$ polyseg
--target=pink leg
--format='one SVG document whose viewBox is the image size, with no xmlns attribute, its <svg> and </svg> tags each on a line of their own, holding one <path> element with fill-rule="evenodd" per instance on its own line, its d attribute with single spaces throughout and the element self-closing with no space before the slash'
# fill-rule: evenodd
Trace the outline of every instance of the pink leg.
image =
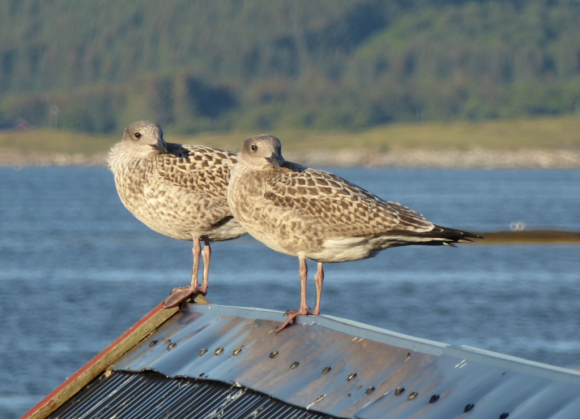
<svg viewBox="0 0 580 419">
<path fill-rule="evenodd" d="M 199 293 L 205 296 L 207 294 L 209 269 L 210 265 L 211 251 L 210 243 L 207 239 L 204 242 L 204 248 L 202 252 L 203 259 L 204 263 L 203 280 L 202 286 L 198 290 Z"/>
<path fill-rule="evenodd" d="M 284 314 L 288 317 L 288 318 L 284 324 L 279 327 L 275 332 L 278 333 L 288 326 L 297 316 L 302 315 L 307 315 L 309 308 L 307 304 L 306 295 L 306 289 L 307 273 L 308 271 L 305 259 L 299 256 L 300 267 L 299 271 L 301 282 L 301 299 L 300 306 L 298 310 L 291 310 Z"/>
<path fill-rule="evenodd" d="M 189 287 L 179 287 L 174 289 L 169 296 L 164 300 L 163 304 L 164 308 L 169 308 L 177 306 L 188 298 L 194 295 L 198 290 L 198 276 L 199 264 L 201 253 L 201 249 L 200 238 L 193 239 L 193 247 L 192 251 L 193 255 L 193 266 L 191 284 Z"/>
<path fill-rule="evenodd" d="M 316 299 L 315 308 L 313 312 L 312 311 L 312 315 L 316 316 L 320 314 L 320 305 L 322 288 L 324 277 L 324 275 L 323 264 L 319 262 L 318 265 L 318 270 L 315 276 L 316 286 Z"/>
<path fill-rule="evenodd" d="M 193 257 L 193 265 L 192 272 L 191 287 L 196 291 L 198 287 L 198 274 L 201 252 L 201 246 L 200 239 L 193 239 L 193 247 L 192 251 Z"/>
</svg>

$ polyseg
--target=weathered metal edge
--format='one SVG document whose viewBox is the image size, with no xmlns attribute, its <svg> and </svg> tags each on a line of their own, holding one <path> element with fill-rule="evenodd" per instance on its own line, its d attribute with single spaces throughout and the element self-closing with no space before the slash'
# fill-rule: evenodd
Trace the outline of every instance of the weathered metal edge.
<svg viewBox="0 0 580 419">
<path fill-rule="evenodd" d="M 179 311 L 179 307 L 164 309 L 161 303 L 152 310 L 103 350 L 25 414 L 21 419 L 44 419 L 56 410 L 93 380 L 107 369 L 111 365 Z M 203 296 L 197 295 L 194 301 L 198 304 L 210 304 Z"/>
</svg>

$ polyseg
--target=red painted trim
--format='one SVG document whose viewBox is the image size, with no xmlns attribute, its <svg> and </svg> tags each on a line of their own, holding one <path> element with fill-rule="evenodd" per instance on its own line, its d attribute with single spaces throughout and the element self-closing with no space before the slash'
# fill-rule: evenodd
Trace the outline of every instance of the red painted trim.
<svg viewBox="0 0 580 419">
<path fill-rule="evenodd" d="M 156 314 L 163 309 L 163 304 L 161 303 L 151 311 L 120 336 L 102 351 L 70 377 L 24 415 L 21 419 L 27 419 L 46 405 L 51 403 L 53 398 L 57 396 L 61 391 L 73 382 L 83 373 L 111 351 L 120 343 L 127 338 L 138 328 L 145 323 Z"/>
</svg>

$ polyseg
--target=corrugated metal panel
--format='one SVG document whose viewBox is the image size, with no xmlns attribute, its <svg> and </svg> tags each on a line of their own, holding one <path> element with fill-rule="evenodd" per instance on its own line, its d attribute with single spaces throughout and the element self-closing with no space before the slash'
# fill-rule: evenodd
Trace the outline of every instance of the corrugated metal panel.
<svg viewBox="0 0 580 419">
<path fill-rule="evenodd" d="M 184 378 L 169 378 L 153 372 L 132 373 L 122 372 L 113 372 L 101 376 L 50 416 L 52 419 L 85 418 L 130 419 L 134 418 L 145 419 L 163 418 L 220 419 L 248 418 L 263 419 L 327 419 L 331 416 L 309 412 L 303 408 L 288 405 L 270 397 L 245 388 L 220 383 Z"/>
<path fill-rule="evenodd" d="M 331 317 L 300 317 L 302 324 L 291 327 L 279 334 L 273 333 L 281 318 L 281 313 L 269 311 L 218 306 L 188 305 L 116 364 L 114 368 L 119 371 L 142 371 L 152 369 L 170 377 L 201 377 L 226 383 L 234 383 L 272 396 L 289 404 L 319 411 L 333 416 L 367 418 L 454 418 L 458 417 L 483 418 L 505 418 L 546 419 L 577 418 L 580 411 L 580 373 L 462 346 L 453 346 L 419 339 Z"/>
</svg>

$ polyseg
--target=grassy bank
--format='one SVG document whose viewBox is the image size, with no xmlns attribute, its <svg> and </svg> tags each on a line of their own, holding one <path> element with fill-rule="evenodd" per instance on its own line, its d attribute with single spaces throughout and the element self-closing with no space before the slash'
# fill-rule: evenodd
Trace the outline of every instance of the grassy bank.
<svg viewBox="0 0 580 419">
<path fill-rule="evenodd" d="M 580 150 L 580 118 L 575 116 L 567 117 L 469 123 L 461 122 L 449 123 L 392 124 L 358 132 L 338 131 L 316 131 L 276 130 L 270 132 L 282 139 L 284 151 L 303 155 L 311 151 L 328 150 L 332 152 L 357 151 L 365 150 L 386 155 L 397 150 L 428 150 L 464 152 L 475 149 L 512 152 L 520 150 Z M 10 159 L 19 157 L 21 164 L 34 164 L 34 155 L 41 159 L 59 155 L 65 162 L 67 156 L 76 156 L 80 164 L 87 159 L 101 163 L 109 148 L 121 138 L 122 132 L 111 135 L 92 135 L 81 133 L 58 131 L 35 130 L 24 132 L 0 132 L 0 164 L 10 164 Z M 242 140 L 258 132 L 243 131 L 220 133 L 205 133 L 192 136 L 175 136 L 169 130 L 164 137 L 170 142 L 203 144 L 238 151 Z"/>
</svg>

